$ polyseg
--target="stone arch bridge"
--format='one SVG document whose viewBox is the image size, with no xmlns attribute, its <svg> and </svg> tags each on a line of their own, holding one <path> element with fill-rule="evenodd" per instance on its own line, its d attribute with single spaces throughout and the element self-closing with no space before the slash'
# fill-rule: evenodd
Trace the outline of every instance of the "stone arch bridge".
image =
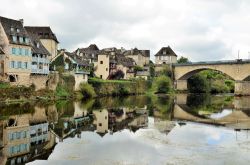
<svg viewBox="0 0 250 165">
<path fill-rule="evenodd" d="M 194 63 L 180 64 L 174 64 L 173 66 L 175 82 L 175 88 L 178 90 L 187 90 L 187 79 L 199 72 L 205 70 L 216 70 L 221 72 L 227 75 L 232 78 L 235 82 L 235 94 L 240 95 L 250 95 L 250 60 L 243 60 L 239 59 L 241 60 L 223 61 L 199 62 Z"/>
</svg>

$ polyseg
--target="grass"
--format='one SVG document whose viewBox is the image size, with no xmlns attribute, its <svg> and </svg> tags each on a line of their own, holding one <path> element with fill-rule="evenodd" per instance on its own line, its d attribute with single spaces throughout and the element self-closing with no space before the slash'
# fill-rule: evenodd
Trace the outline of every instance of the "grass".
<svg viewBox="0 0 250 165">
<path fill-rule="evenodd" d="M 9 83 L 5 83 L 1 82 L 0 85 L 0 89 L 9 88 L 10 86 L 10 84 Z"/>
<path fill-rule="evenodd" d="M 91 83 L 91 81 L 95 82 L 106 83 L 131 83 L 131 81 L 129 80 L 105 80 L 98 78 L 89 78 L 88 82 L 89 80 Z"/>
</svg>

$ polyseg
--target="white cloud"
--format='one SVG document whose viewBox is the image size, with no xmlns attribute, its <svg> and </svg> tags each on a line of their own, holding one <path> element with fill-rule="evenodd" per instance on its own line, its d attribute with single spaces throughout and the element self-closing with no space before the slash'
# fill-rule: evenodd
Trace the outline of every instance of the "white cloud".
<svg viewBox="0 0 250 165">
<path fill-rule="evenodd" d="M 248 58 L 250 38 L 248 31 L 250 28 L 250 2 L 247 0 L 187 0 L 178 0 L 174 1 L 168 0 L 104 0 L 85 0 L 81 1 L 75 0 L 45 0 L 41 1 L 27 0 L 10 0 L 1 2 L 0 11 L 0 15 L 16 19 L 23 18 L 25 22 L 25 25 L 50 26 L 57 36 L 61 44 L 60 48 L 65 48 L 72 50 L 78 47 L 85 47 L 94 42 L 98 44 L 100 48 L 113 46 L 120 47 L 124 47 L 128 49 L 135 47 L 142 49 L 150 49 L 152 57 L 161 47 L 169 45 L 176 51 L 179 56 L 187 56 L 192 60 L 196 61 L 230 59 L 235 59 L 239 49 L 241 58 Z"/>
</svg>

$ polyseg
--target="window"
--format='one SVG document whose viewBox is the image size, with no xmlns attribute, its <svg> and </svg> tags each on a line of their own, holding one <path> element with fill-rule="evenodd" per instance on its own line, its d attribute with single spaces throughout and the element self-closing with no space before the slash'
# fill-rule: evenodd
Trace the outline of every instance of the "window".
<svg viewBox="0 0 250 165">
<path fill-rule="evenodd" d="M 11 28 L 11 32 L 14 32 L 14 28 L 12 26 Z"/>
<path fill-rule="evenodd" d="M 24 41 L 23 37 L 19 37 L 19 42 L 21 43 L 25 42 Z"/>
<path fill-rule="evenodd" d="M 103 64 L 103 61 L 100 61 L 100 64 Z"/>
<path fill-rule="evenodd" d="M 164 49 L 163 54 L 166 54 L 166 51 Z"/>
<path fill-rule="evenodd" d="M 36 45 L 37 48 L 41 47 L 40 46 L 39 42 L 37 42 Z"/>
<path fill-rule="evenodd" d="M 106 71 L 108 71 L 108 68 L 106 68 Z"/>
<path fill-rule="evenodd" d="M 22 49 L 22 53 L 20 54 L 25 55 L 25 49 Z"/>
<path fill-rule="evenodd" d="M 17 42 L 17 36 L 12 36 L 13 42 Z"/>
<path fill-rule="evenodd" d="M 18 29 L 17 27 L 16 32 L 19 33 L 20 31 L 19 27 Z"/>
<path fill-rule="evenodd" d="M 25 55 L 29 56 L 27 55 L 29 55 L 29 50 L 27 49 L 25 49 Z"/>
<path fill-rule="evenodd" d="M 12 54 L 15 55 L 16 53 L 16 48 L 12 48 Z"/>
<path fill-rule="evenodd" d="M 10 66 L 10 68 L 15 68 L 15 61 L 11 61 Z"/>
<path fill-rule="evenodd" d="M 99 123 L 100 128 L 102 125 L 102 123 Z"/>
<path fill-rule="evenodd" d="M 20 61 L 18 61 L 18 68 L 22 68 L 22 62 Z"/>
<path fill-rule="evenodd" d="M 24 40 L 27 45 L 29 42 L 29 38 L 26 38 L 25 36 Z"/>
<path fill-rule="evenodd" d="M 100 78 L 102 78 L 102 75 L 100 75 Z"/>
<path fill-rule="evenodd" d="M 19 48 L 19 53 L 17 54 L 22 55 L 22 48 Z"/>
</svg>

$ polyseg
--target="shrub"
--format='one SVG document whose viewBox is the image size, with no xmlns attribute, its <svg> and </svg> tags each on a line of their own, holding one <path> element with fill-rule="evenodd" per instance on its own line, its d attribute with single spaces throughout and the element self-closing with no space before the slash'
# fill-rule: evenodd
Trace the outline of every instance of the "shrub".
<svg viewBox="0 0 250 165">
<path fill-rule="evenodd" d="M 155 77 L 154 83 L 155 93 L 168 93 L 170 91 L 171 87 L 171 79 L 169 77 L 165 76 L 160 76 L 156 78 Z"/>
<path fill-rule="evenodd" d="M 79 87 L 78 95 L 78 99 L 83 99 L 92 98 L 96 96 L 95 90 L 94 90 L 93 86 L 87 83 L 81 83 Z"/>
<path fill-rule="evenodd" d="M 206 77 L 203 76 L 199 74 L 197 74 L 188 79 L 188 88 L 189 92 L 194 93 L 206 93 L 210 91 L 210 87 L 208 82 L 206 78 Z"/>
</svg>

